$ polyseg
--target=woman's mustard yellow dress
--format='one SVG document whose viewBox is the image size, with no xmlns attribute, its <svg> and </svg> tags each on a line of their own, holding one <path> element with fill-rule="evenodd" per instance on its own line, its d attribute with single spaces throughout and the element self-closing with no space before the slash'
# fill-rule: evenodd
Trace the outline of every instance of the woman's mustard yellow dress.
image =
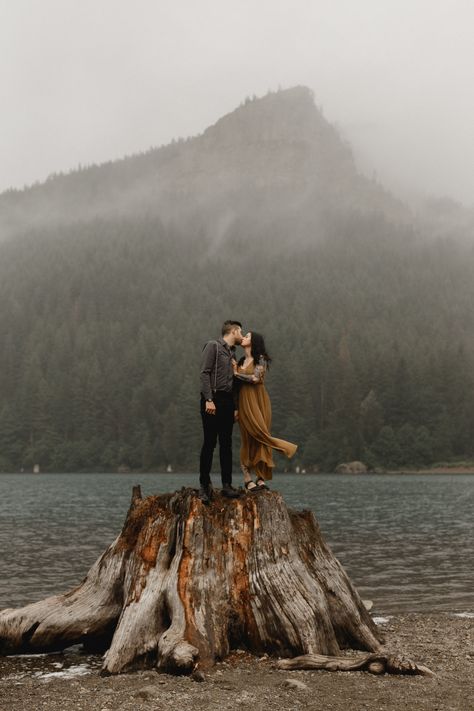
<svg viewBox="0 0 474 711">
<path fill-rule="evenodd" d="M 290 458 L 294 455 L 297 449 L 297 445 L 272 436 L 270 432 L 272 415 L 270 398 L 264 384 L 266 368 L 262 360 L 256 369 L 253 363 L 245 368 L 238 366 L 237 371 L 237 376 L 240 385 L 239 400 L 239 422 L 241 437 L 240 459 L 242 464 L 254 470 L 258 477 L 268 480 L 272 478 L 273 460 L 272 449 L 278 450 Z M 260 378 L 258 383 L 245 382 L 239 375 L 249 379 L 254 373 L 258 373 Z"/>
</svg>

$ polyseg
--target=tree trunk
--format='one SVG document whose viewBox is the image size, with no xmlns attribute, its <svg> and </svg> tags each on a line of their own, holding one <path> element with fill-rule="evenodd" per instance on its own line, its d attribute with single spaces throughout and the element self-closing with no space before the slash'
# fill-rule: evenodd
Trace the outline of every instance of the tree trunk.
<svg viewBox="0 0 474 711">
<path fill-rule="evenodd" d="M 137 665 L 152 666 L 176 672 L 189 672 L 198 664 L 202 669 L 225 657 L 233 647 L 245 648 L 254 653 L 287 656 L 315 654 L 337 655 L 344 646 L 375 652 L 380 650 L 380 634 L 350 580 L 324 540 L 312 512 L 289 510 L 278 492 L 260 492 L 229 501 L 216 493 L 210 506 L 203 505 L 193 489 L 142 499 L 139 486 L 134 488 L 130 507 L 121 533 L 93 565 L 82 582 L 73 590 L 21 608 L 0 610 L 0 653 L 5 654 L 56 650 L 81 642 L 88 648 L 105 650 L 103 673 L 120 673 Z"/>
</svg>

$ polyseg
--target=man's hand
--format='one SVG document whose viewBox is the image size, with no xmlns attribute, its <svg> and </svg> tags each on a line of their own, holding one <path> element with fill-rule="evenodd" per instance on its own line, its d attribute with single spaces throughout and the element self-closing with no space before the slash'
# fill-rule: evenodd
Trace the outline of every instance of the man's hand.
<svg viewBox="0 0 474 711">
<path fill-rule="evenodd" d="M 216 411 L 216 406 L 214 402 L 212 401 L 206 401 L 205 406 L 205 408 L 206 414 L 213 415 L 215 415 Z"/>
<path fill-rule="evenodd" d="M 238 410 L 234 410 L 234 422 L 237 422 L 239 418 L 239 414 Z"/>
</svg>

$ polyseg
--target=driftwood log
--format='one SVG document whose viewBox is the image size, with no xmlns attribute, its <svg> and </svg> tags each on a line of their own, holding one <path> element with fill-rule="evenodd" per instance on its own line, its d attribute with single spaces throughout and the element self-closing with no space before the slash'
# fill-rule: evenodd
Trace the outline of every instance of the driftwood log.
<svg viewBox="0 0 474 711">
<path fill-rule="evenodd" d="M 278 668 L 284 670 L 316 670 L 339 671 L 367 671 L 373 674 L 420 675 L 432 677 L 437 676 L 428 667 L 418 664 L 407 658 L 397 655 L 391 655 L 379 653 L 372 653 L 348 657 L 340 657 L 310 654 L 292 658 L 280 660 L 277 664 Z"/>
<path fill-rule="evenodd" d="M 92 566 L 84 579 L 75 589 L 20 608 L 0 610 L 0 654 L 11 654 L 58 650 L 80 642 L 89 650 L 105 651 L 102 674 L 120 673 L 138 666 L 152 666 L 178 673 L 208 666 L 225 657 L 232 648 L 244 648 L 254 653 L 291 657 L 298 655 L 338 655 L 346 647 L 375 652 L 380 651 L 381 635 L 348 577 L 324 540 L 313 513 L 289 510 L 278 492 L 260 492 L 229 501 L 216 493 L 211 505 L 205 507 L 193 489 L 142 498 L 139 487 L 134 487 L 131 504 L 121 533 Z"/>
</svg>

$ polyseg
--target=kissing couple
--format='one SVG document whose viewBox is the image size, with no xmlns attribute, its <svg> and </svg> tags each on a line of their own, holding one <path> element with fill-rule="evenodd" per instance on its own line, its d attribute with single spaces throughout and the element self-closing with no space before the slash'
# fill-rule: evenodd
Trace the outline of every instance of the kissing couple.
<svg viewBox="0 0 474 711">
<path fill-rule="evenodd" d="M 246 491 L 252 494 L 268 489 L 266 482 L 272 478 L 273 461 L 272 452 L 278 450 L 290 458 L 296 453 L 297 445 L 271 436 L 271 402 L 264 383 L 271 361 L 266 349 L 263 335 L 251 330 L 246 335 L 242 335 L 242 325 L 239 321 L 228 320 L 223 323 L 221 338 L 207 342 L 203 349 L 200 374 L 201 399 L 200 406 L 204 438 L 200 456 L 200 485 L 199 498 L 206 504 L 210 503 L 212 496 L 212 486 L 210 476 L 214 450 L 218 440 L 223 496 L 237 499 L 242 493 L 232 486 L 232 433 L 234 422 L 238 420 L 241 436 L 240 461 Z M 235 356 L 236 346 L 242 346 L 244 354 L 237 363 Z M 255 482 L 251 473 L 255 472 Z"/>
</svg>

